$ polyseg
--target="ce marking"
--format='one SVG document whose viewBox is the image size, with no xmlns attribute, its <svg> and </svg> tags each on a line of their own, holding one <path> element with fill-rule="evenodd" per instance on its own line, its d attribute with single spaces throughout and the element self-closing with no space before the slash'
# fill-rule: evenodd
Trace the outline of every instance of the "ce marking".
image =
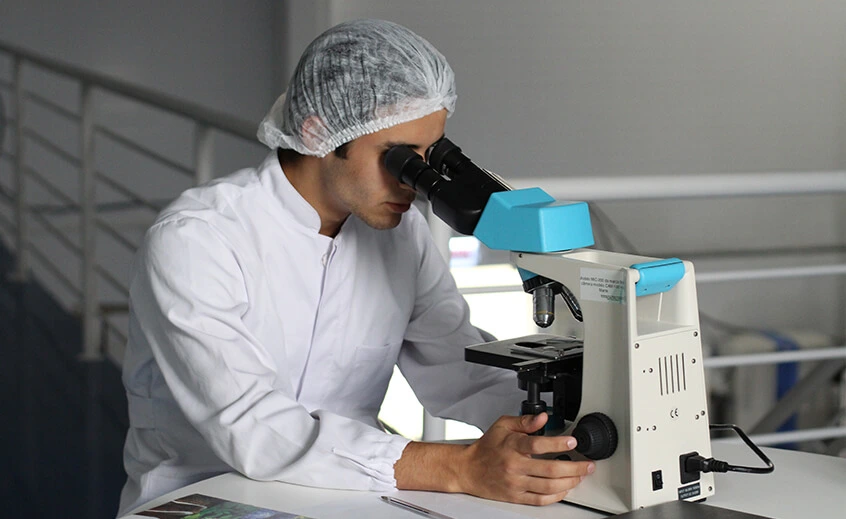
<svg viewBox="0 0 846 519">
<path fill-rule="evenodd" d="M 680 415 L 679 409 L 677 408 L 673 408 L 670 412 L 670 417 L 673 419 L 677 419 Z"/>
</svg>

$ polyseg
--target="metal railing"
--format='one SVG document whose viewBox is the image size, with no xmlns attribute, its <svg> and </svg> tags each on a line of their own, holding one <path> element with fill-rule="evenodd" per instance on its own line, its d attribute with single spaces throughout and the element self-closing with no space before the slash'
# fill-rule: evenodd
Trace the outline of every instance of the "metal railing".
<svg viewBox="0 0 846 519">
<path fill-rule="evenodd" d="M 5 192 L 0 202 L 12 205 L 12 219 L 0 214 L 0 227 L 12 235 L 17 261 L 13 276 L 20 281 L 28 279 L 35 263 L 76 298 L 83 329 L 83 360 L 99 360 L 106 354 L 112 336 L 119 342 L 126 341 L 125 331 L 110 324 L 109 316 L 127 312 L 128 286 L 97 261 L 97 235 L 103 232 L 125 249 L 133 251 L 139 246 L 124 231 L 98 214 L 97 188 L 102 185 L 119 194 L 132 206 L 149 210 L 153 217 L 165 204 L 144 197 L 97 167 L 97 142 L 102 139 L 117 143 L 130 153 L 146 157 L 176 174 L 190 177 L 196 185 L 213 178 L 214 135 L 221 133 L 258 146 L 255 136 L 256 124 L 105 75 L 58 61 L 0 41 L 0 56 L 5 55 L 11 59 L 11 79 L 0 81 L 0 92 L 7 92 L 15 113 L 6 119 L 12 130 L 7 136 L 15 139 L 12 153 L 0 153 L 0 158 L 12 164 L 13 186 Z M 118 97 L 129 102 L 161 110 L 191 122 L 194 127 L 193 164 L 183 164 L 107 126 L 96 114 L 96 97 L 102 94 Z M 57 75 L 79 86 L 77 106 L 69 107 L 37 91 L 37 85 L 28 86 L 23 75 L 28 68 Z M 28 165 L 29 149 L 32 144 L 65 163 L 69 171 L 75 170 L 79 173 L 77 197 L 66 194 L 49 174 Z M 27 113 L 33 104 L 77 126 L 79 146 L 74 153 L 48 136 Z M 61 208 L 79 216 L 76 232 L 67 233 L 57 227 L 46 213 L 30 201 L 29 192 L 33 183 L 58 203 Z M 41 230 L 59 242 L 70 255 L 79 260 L 81 266 L 78 272 L 71 272 L 60 258 L 51 257 L 34 238 L 32 223 L 38 223 Z M 103 280 L 124 299 L 118 303 L 102 301 L 97 288 Z"/>
</svg>

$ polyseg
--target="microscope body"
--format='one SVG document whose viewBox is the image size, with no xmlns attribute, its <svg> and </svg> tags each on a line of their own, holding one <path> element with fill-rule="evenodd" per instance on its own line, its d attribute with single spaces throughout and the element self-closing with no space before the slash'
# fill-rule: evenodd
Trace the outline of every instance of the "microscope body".
<svg viewBox="0 0 846 519">
<path fill-rule="evenodd" d="M 618 513 L 678 499 L 700 500 L 714 494 L 713 473 L 685 474 L 683 458 L 694 452 L 706 457 L 711 455 L 702 353 L 700 341 L 697 300 L 693 265 L 682 261 L 683 276 L 670 289 L 658 291 L 638 289 L 649 275 L 631 265 L 662 265 L 653 258 L 587 249 L 559 253 L 512 253 L 512 260 L 519 268 L 559 282 L 571 290 L 581 305 L 584 328 L 580 404 L 575 418 L 562 432 L 569 435 L 581 418 L 592 413 L 602 413 L 612 420 L 617 432 L 617 448 L 611 456 L 596 461 L 597 469 L 568 495 L 567 501 L 597 509 Z M 572 459 L 587 459 L 573 452 Z"/>
<path fill-rule="evenodd" d="M 388 172 L 429 199 L 435 214 L 460 233 L 473 235 L 491 249 L 509 250 L 522 277 L 524 289 L 534 295 L 534 321 L 543 328 L 570 316 L 555 316 L 555 296 L 562 295 L 571 316 L 583 324 L 583 338 L 537 335 L 470 346 L 464 352 L 467 361 L 516 370 L 521 388 L 529 390 L 522 413 L 537 413 L 552 409 L 557 429 L 548 434 L 573 434 L 580 442 L 575 451 L 560 455 L 576 460 L 593 459 L 597 470 L 568 494 L 566 501 L 616 514 L 678 499 L 697 501 L 714 494 L 713 473 L 686 472 L 684 460 L 691 455 L 711 456 L 707 405 L 693 264 L 676 259 L 665 260 L 584 248 L 594 244 L 588 207 L 584 202 L 559 202 L 538 188 L 513 191 L 496 176 L 476 166 L 444 137 L 427 152 L 427 162 L 408 146 L 394 146 L 383 158 Z M 548 407 L 540 395 L 552 391 L 554 404 Z"/>
</svg>

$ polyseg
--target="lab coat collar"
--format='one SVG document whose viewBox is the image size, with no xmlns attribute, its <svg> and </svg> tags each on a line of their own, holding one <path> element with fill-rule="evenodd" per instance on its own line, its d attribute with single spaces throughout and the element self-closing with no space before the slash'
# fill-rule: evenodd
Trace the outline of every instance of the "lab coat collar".
<svg viewBox="0 0 846 519">
<path fill-rule="evenodd" d="M 319 214 L 309 202 L 303 198 L 290 182 L 280 166 L 276 152 L 272 151 L 259 168 L 260 182 L 268 188 L 273 197 L 277 199 L 282 207 L 295 221 L 316 233 L 319 233 L 321 222 Z"/>
</svg>

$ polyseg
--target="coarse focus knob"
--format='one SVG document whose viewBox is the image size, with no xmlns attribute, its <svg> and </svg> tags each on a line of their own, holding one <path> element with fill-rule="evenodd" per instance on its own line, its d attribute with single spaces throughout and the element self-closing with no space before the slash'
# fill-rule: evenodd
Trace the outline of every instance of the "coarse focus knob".
<svg viewBox="0 0 846 519">
<path fill-rule="evenodd" d="M 600 460 L 608 458 L 615 452 L 618 442 L 618 434 L 614 423 L 606 414 L 595 412 L 583 416 L 574 429 L 572 434 L 578 442 L 576 450 L 587 458 L 594 460 Z"/>
</svg>

